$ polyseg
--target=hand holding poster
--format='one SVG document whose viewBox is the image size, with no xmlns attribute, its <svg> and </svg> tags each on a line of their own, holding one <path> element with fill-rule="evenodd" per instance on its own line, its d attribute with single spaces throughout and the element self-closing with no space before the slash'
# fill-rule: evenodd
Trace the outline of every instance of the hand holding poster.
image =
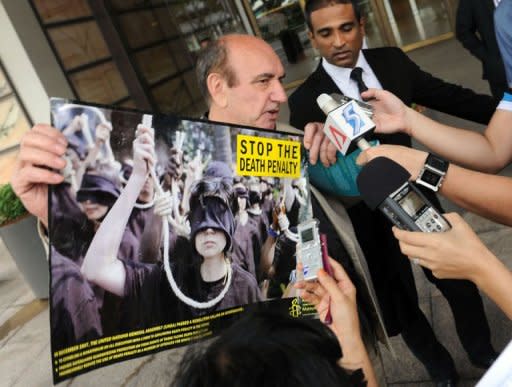
<svg viewBox="0 0 512 387">
<path fill-rule="evenodd" d="M 153 115 L 150 122 L 141 112 L 109 109 L 68 103 L 63 100 L 52 100 L 53 125 L 62 131 L 68 138 L 67 165 L 64 170 L 65 182 L 51 189 L 50 238 L 52 351 L 55 382 L 101 366 L 154 352 L 188 344 L 217 334 L 249 309 L 263 306 L 299 317 L 314 314 L 314 309 L 296 302 L 289 285 L 295 265 L 296 225 L 311 217 L 310 196 L 300 137 L 248 128 L 233 127 L 204 121 L 180 119 L 174 116 Z"/>
</svg>

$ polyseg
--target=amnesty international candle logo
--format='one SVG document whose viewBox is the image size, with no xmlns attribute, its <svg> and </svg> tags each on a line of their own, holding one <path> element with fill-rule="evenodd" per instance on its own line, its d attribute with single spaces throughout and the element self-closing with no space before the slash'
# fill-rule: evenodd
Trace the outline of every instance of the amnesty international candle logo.
<svg viewBox="0 0 512 387">
<path fill-rule="evenodd" d="M 237 174 L 243 176 L 267 176 L 291 178 L 300 178 L 301 153 L 301 143 L 298 141 L 274 139 L 263 137 L 259 137 L 239 134 L 237 137 Z"/>
<path fill-rule="evenodd" d="M 297 318 L 301 316 L 302 312 L 302 308 L 300 299 L 296 298 L 294 298 L 291 303 L 291 305 L 289 308 L 289 312 L 290 316 L 295 317 Z"/>
</svg>

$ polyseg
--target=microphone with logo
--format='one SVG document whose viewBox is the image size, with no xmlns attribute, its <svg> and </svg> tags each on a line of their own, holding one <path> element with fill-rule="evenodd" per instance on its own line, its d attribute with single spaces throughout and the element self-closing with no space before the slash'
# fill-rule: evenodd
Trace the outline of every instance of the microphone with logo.
<svg viewBox="0 0 512 387">
<path fill-rule="evenodd" d="M 358 147 L 362 150 L 371 147 L 366 138 L 370 136 L 375 128 L 375 125 L 371 119 L 369 113 L 371 113 L 371 106 L 347 97 L 343 97 L 342 104 L 327 94 L 323 93 L 317 97 L 317 104 L 327 116 L 327 119 L 324 126 L 324 132 L 342 155 L 346 155 Z M 367 108 L 362 107 L 361 104 L 364 104 Z"/>
<path fill-rule="evenodd" d="M 410 231 L 435 232 L 442 232 L 451 229 L 450 224 L 413 183 L 409 182 L 410 175 L 408 171 L 390 159 L 383 157 L 377 157 L 364 166 L 357 178 L 357 184 L 362 197 L 366 204 L 373 210 L 377 208 L 398 228 Z"/>
</svg>

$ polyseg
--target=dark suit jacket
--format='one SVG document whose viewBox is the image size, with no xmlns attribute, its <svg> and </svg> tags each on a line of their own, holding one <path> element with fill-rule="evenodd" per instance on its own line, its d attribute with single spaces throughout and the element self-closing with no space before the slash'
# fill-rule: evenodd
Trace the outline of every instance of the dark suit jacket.
<svg viewBox="0 0 512 387">
<path fill-rule="evenodd" d="M 483 66 L 483 78 L 490 81 L 503 84 L 503 91 L 506 87 L 506 80 L 504 67 L 495 34 L 493 16 L 495 8 L 493 0 L 460 0 L 457 11 L 456 22 L 456 34 L 457 38 L 467 50 L 481 61 Z"/>
<path fill-rule="evenodd" d="M 363 50 L 366 59 L 381 84 L 383 88 L 395 94 L 407 105 L 414 103 L 462 118 L 485 124 L 487 124 L 494 111 L 498 102 L 489 96 L 476 94 L 471 90 L 441 80 L 422 70 L 399 48 L 391 47 L 378 48 Z M 318 67 L 294 93 L 289 97 L 290 119 L 290 124 L 295 127 L 301 129 L 309 122 L 325 122 L 325 115 L 317 105 L 316 98 L 322 93 L 341 93 L 334 82 L 325 71 L 320 63 Z M 400 144 L 410 146 L 410 140 L 407 135 L 399 134 L 376 136 L 384 143 Z"/>
</svg>

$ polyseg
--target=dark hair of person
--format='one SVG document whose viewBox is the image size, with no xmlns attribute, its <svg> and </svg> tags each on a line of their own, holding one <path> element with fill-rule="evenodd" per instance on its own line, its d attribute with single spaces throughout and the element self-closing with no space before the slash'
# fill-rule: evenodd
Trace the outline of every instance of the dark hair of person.
<svg viewBox="0 0 512 387">
<path fill-rule="evenodd" d="M 337 364 L 343 353 L 333 332 L 318 320 L 297 319 L 285 314 L 259 310 L 247 314 L 225 331 L 210 344 L 197 345 L 188 349 L 181 362 L 171 387 L 218 387 L 222 386 L 247 387 L 273 386 L 277 387 L 344 386 L 365 386 L 364 376 L 361 370 L 349 373 Z"/>
<path fill-rule="evenodd" d="M 233 214 L 236 214 L 235 215 L 239 212 L 240 208 L 238 202 L 238 198 L 242 198 L 246 200 L 246 210 L 250 205 L 249 201 L 249 197 L 248 190 L 244 187 L 237 187 L 235 188 L 234 189 L 234 195 L 235 197 L 233 201 L 233 207 L 232 205 Z"/>
<path fill-rule="evenodd" d="M 236 85 L 238 81 L 235 72 L 229 64 L 228 52 L 228 48 L 225 41 L 222 38 L 209 43 L 206 47 L 200 50 L 196 64 L 196 74 L 200 90 L 209 105 L 211 97 L 207 85 L 207 78 L 212 73 L 219 73 L 226 79 L 229 87 L 237 86 Z"/>
<path fill-rule="evenodd" d="M 359 0 L 306 0 L 304 11 L 306 22 L 308 27 L 311 32 L 314 32 L 311 21 L 311 14 L 315 11 L 326 7 L 335 4 L 352 4 L 355 14 L 357 21 L 360 22 L 362 14 L 361 12 L 361 8 L 359 4 Z"/>
</svg>

